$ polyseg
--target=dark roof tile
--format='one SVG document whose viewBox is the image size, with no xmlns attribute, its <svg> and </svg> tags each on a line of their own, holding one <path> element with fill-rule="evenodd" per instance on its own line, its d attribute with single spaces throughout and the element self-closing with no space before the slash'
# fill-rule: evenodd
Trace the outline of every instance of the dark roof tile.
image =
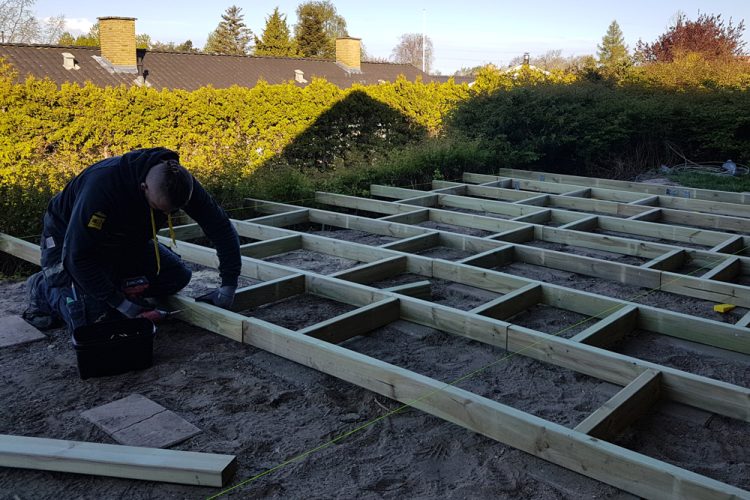
<svg viewBox="0 0 750 500">
<path fill-rule="evenodd" d="M 334 61 L 326 60 L 271 57 L 236 56 L 150 51 L 139 49 L 137 54 L 139 74 L 145 74 L 147 82 L 157 89 L 163 88 L 193 90 L 209 85 L 219 89 L 236 85 L 253 88 L 260 79 L 272 84 L 295 81 L 295 70 L 300 70 L 308 84 L 315 77 L 320 77 L 342 88 L 347 88 L 356 83 L 376 84 L 382 81 L 395 81 L 400 74 L 413 81 L 420 77 L 426 82 L 443 80 L 438 77 L 431 77 L 413 66 L 405 64 L 362 62 L 360 73 L 348 72 Z M 92 47 L 8 44 L 0 44 L 0 56 L 15 67 L 22 78 L 32 75 L 38 78 L 48 77 L 59 85 L 65 82 L 83 84 L 88 81 L 98 86 L 133 85 L 138 74 L 111 73 L 94 58 L 100 55 L 99 47 Z M 80 69 L 67 70 L 63 66 L 63 52 L 72 53 Z"/>
</svg>

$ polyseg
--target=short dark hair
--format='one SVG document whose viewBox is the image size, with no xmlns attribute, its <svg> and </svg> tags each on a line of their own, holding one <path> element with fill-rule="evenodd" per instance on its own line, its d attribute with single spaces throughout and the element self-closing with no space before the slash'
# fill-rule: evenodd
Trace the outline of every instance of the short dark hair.
<svg viewBox="0 0 750 500">
<path fill-rule="evenodd" d="M 193 188 L 193 177 L 177 160 L 171 159 L 163 162 L 163 174 L 161 187 L 167 195 L 170 201 L 175 208 L 182 208 L 189 202 Z"/>
</svg>

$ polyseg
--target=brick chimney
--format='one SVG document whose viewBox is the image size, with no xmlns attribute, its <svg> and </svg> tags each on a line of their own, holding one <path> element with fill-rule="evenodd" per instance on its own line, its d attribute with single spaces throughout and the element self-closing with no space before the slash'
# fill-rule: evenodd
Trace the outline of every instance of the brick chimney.
<svg viewBox="0 0 750 500">
<path fill-rule="evenodd" d="M 100 44 L 101 56 L 111 65 L 115 72 L 132 73 L 137 73 L 136 45 L 135 24 L 136 18 L 122 17 L 99 17 Z"/>
<path fill-rule="evenodd" d="M 354 72 L 361 72 L 361 38 L 344 37 L 336 38 L 336 63 L 344 67 L 347 71 Z"/>
</svg>

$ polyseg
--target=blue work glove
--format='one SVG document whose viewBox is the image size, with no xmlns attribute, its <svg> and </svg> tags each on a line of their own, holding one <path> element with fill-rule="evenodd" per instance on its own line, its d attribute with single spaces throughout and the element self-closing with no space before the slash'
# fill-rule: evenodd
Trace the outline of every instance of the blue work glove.
<svg viewBox="0 0 750 500">
<path fill-rule="evenodd" d="M 201 296 L 195 299 L 198 302 L 203 302 L 210 303 L 216 306 L 226 309 L 232 306 L 234 300 L 235 292 L 237 287 L 233 286 L 228 286 L 221 286 L 215 290 L 207 294 Z"/>
</svg>

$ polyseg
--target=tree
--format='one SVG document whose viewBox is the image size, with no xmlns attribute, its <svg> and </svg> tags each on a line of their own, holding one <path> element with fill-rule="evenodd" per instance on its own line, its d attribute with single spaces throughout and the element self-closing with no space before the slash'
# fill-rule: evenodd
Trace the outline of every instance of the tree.
<svg viewBox="0 0 750 500">
<path fill-rule="evenodd" d="M 680 12 L 676 17 L 674 24 L 654 42 L 649 44 L 639 40 L 636 50 L 638 60 L 644 62 L 671 62 L 690 53 L 697 53 L 707 60 L 725 60 L 735 58 L 743 55 L 746 42 L 742 40 L 744 29 L 744 19 L 735 26 L 731 18 L 726 25 L 720 15 L 701 14 L 696 21 L 689 20 L 685 14 Z"/>
<path fill-rule="evenodd" d="M 251 30 L 244 24 L 244 17 L 241 13 L 242 9 L 236 6 L 230 6 L 222 16 L 222 20 L 214 31 L 209 34 L 204 50 L 208 53 L 232 55 L 247 55 L 250 50 L 250 43 L 253 36 Z"/>
<path fill-rule="evenodd" d="M 179 45 L 174 42 L 162 42 L 158 41 L 151 43 L 150 50 L 171 52 L 190 53 L 196 53 L 200 52 L 199 49 L 193 47 L 193 44 L 191 40 L 187 40 Z"/>
<path fill-rule="evenodd" d="M 255 37 L 255 49 L 254 54 L 259 55 L 289 57 L 296 57 L 298 54 L 294 41 L 290 38 L 290 30 L 287 24 L 285 15 L 280 15 L 278 7 L 276 7 L 270 17 L 266 18 L 266 24 L 261 38 Z"/>
<path fill-rule="evenodd" d="M 424 71 L 429 73 L 432 66 L 433 58 L 433 45 L 430 38 L 418 33 L 409 33 L 401 36 L 398 45 L 392 50 L 392 59 L 397 63 L 411 64 L 416 67 L 422 69 L 423 65 L 423 56 L 424 58 Z M 423 50 L 423 37 L 425 41 Z"/>
<path fill-rule="evenodd" d="M 53 44 L 59 39 L 64 32 L 66 23 L 65 16 L 62 14 L 45 19 L 40 25 L 37 42 L 45 44 Z"/>
<path fill-rule="evenodd" d="M 304 57 L 325 57 L 327 44 L 327 39 L 323 27 L 323 20 L 319 12 L 315 10 L 310 10 L 298 15 L 299 22 L 295 27 L 295 40 L 299 53 Z"/>
<path fill-rule="evenodd" d="M 602 39 L 602 44 L 597 46 L 598 50 L 597 54 L 601 74 L 606 77 L 620 79 L 625 75 L 632 62 L 628 49 L 624 42 L 624 36 L 616 20 L 613 20 L 609 26 L 606 33 Z"/>
<path fill-rule="evenodd" d="M 319 57 L 331 59 L 335 58 L 336 38 L 348 36 L 345 18 L 337 13 L 335 6 L 328 0 L 309 1 L 299 5 L 297 11 L 298 22 L 295 26 L 295 36 L 300 52 L 306 53 L 300 42 L 304 43 L 306 38 L 312 40 L 312 46 L 306 50 L 313 53 L 304 57 Z M 314 18 L 319 18 L 322 24 L 321 28 L 324 40 L 323 48 L 319 48 L 319 34 L 313 32 L 318 21 Z"/>
<path fill-rule="evenodd" d="M 36 0 L 2 0 L 0 3 L 0 30 L 2 33 L 2 42 L 7 43 L 31 43 L 36 40 L 39 34 L 39 24 L 31 9 Z"/>
</svg>

